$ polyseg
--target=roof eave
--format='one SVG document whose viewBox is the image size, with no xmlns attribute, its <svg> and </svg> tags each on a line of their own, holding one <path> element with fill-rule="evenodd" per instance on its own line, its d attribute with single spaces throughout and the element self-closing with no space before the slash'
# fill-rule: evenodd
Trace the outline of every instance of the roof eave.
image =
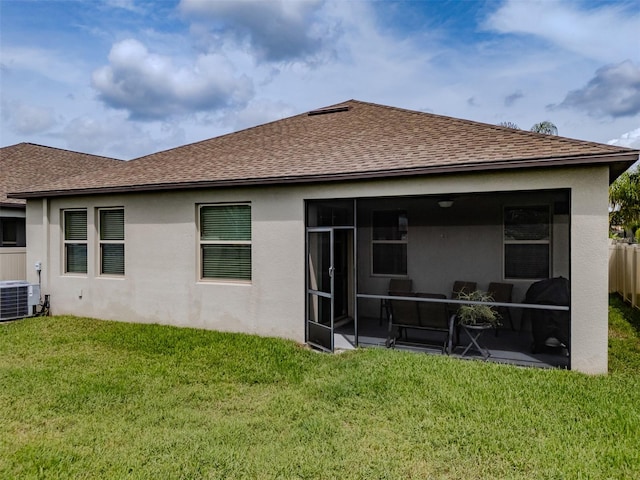
<svg viewBox="0 0 640 480">
<path fill-rule="evenodd" d="M 535 168 L 599 165 L 615 165 L 619 167 L 610 173 L 610 183 L 638 160 L 640 151 L 632 150 L 624 153 L 620 152 L 590 156 L 578 156 L 522 159 L 429 166 L 402 169 L 311 175 L 265 177 L 238 179 L 175 182 L 122 186 L 68 189 L 8 193 L 7 197 L 20 199 L 107 194 L 209 188 L 220 188 L 262 186 L 274 186 L 278 185 L 352 181 L 440 174 L 450 174 L 475 172 Z"/>
</svg>

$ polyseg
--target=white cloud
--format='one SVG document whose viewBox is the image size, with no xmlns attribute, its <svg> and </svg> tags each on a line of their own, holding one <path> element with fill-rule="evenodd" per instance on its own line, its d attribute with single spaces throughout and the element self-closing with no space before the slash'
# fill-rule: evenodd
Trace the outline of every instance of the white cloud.
<svg viewBox="0 0 640 480">
<path fill-rule="evenodd" d="M 591 115 L 599 117 L 608 115 L 612 117 L 633 116 L 640 114 L 640 67 L 628 61 L 615 65 L 608 65 L 597 70 L 595 75 L 585 87 L 569 92 L 559 107 L 568 107 L 587 111 Z"/>
<path fill-rule="evenodd" d="M 488 17 L 484 28 L 507 34 L 530 34 L 544 39 L 565 49 L 602 62 L 620 61 L 639 58 L 638 37 L 640 30 L 640 11 L 631 4 L 613 4 L 587 9 L 580 9 L 580 3 L 561 1 L 533 1 L 507 0 L 498 10 Z"/>
<path fill-rule="evenodd" d="M 229 111 L 221 118 L 221 123 L 231 128 L 235 131 L 263 124 L 272 121 L 288 117 L 298 113 L 291 105 L 281 101 L 256 100 L 248 104 L 246 108 L 239 111 Z"/>
<path fill-rule="evenodd" d="M 122 9 L 127 11 L 140 13 L 143 10 L 137 7 L 134 0 L 103 0 L 107 6 L 114 8 Z"/>
<path fill-rule="evenodd" d="M 629 148 L 640 149 L 640 126 L 634 130 L 627 132 L 623 134 L 618 138 L 610 140 L 607 143 L 611 145 L 615 145 Z"/>
<path fill-rule="evenodd" d="M 45 132 L 53 128 L 57 123 L 53 109 L 39 106 L 25 104 L 17 101 L 2 102 L 2 118 L 7 123 L 9 128 L 21 135 L 31 135 Z"/>
<path fill-rule="evenodd" d="M 422 27 L 415 23 L 410 33 L 396 22 L 407 19 L 405 10 L 423 10 L 421 4 L 398 4 L 397 15 L 389 19 L 389 7 L 373 2 L 318 1 L 220 2 L 184 0 L 177 12 L 176 4 L 115 0 L 92 9 L 83 8 L 83 25 L 95 26 L 104 34 L 98 38 L 84 27 L 75 31 L 69 23 L 60 22 L 59 42 L 44 43 L 28 31 L 10 40 L 4 27 L 0 69 L 4 98 L 51 109 L 58 124 L 40 134 L 20 135 L 3 122 L 2 142 L 30 141 L 125 158 L 129 158 L 226 133 L 351 98 L 492 123 L 512 121 L 526 128 L 546 118 L 557 124 L 561 135 L 602 142 L 638 127 L 638 116 L 618 116 L 633 97 L 621 90 L 601 94 L 607 103 L 600 105 L 586 93 L 592 83 L 612 85 L 611 78 L 593 73 L 605 63 L 590 56 L 592 39 L 573 51 L 545 30 L 549 13 L 561 8 L 577 14 L 585 3 L 551 3 L 544 8 L 535 4 L 492 3 L 469 17 L 469 28 L 465 33 L 449 29 L 445 9 Z M 540 26 L 529 26 L 537 33 L 523 34 L 522 20 L 501 27 L 508 36 L 484 32 L 477 36 L 473 24 L 479 14 L 496 9 L 495 19 L 516 6 L 522 12 L 545 10 Z M 620 46 L 609 43 L 636 17 L 628 14 L 611 31 L 604 20 L 590 33 L 611 53 L 606 62 L 621 64 L 620 51 L 628 51 L 629 37 Z M 548 112 L 546 105 L 563 103 L 567 92 L 582 92 L 582 102 Z M 179 142 L 173 126 L 163 133 L 162 120 L 180 121 L 184 142 Z M 630 84 L 632 76 L 607 66 L 607 73 Z M 130 8 L 149 8 L 149 15 L 130 14 Z M 582 113 L 588 108 L 601 114 L 600 118 Z M 266 24 L 268 19 L 283 27 L 283 31 Z M 582 24 L 568 27 L 583 30 Z"/>
<path fill-rule="evenodd" d="M 159 124 L 159 128 L 153 129 L 154 125 L 148 126 L 133 122 L 120 115 L 113 115 L 97 118 L 87 116 L 77 117 L 70 121 L 62 131 L 61 136 L 66 142 L 67 148 L 78 151 L 124 159 L 134 158 L 164 149 L 171 148 L 185 143 L 185 130 L 176 124 L 170 123 Z"/>
<path fill-rule="evenodd" d="M 316 0 L 292 1 L 279 0 L 274 1 L 252 0 L 234 1 L 182 0 L 179 6 L 180 11 L 195 24 L 193 29 L 211 45 L 222 44 L 229 38 L 241 45 L 247 45 L 261 61 L 291 61 L 304 60 L 320 51 L 329 31 L 319 21 L 316 15 L 323 2 Z"/>
<path fill-rule="evenodd" d="M 56 51 L 44 48 L 22 47 L 17 47 L 4 44 L 1 49 L 1 57 L 2 75 L 11 75 L 15 72 L 24 72 L 35 73 L 43 77 L 59 82 L 71 84 L 80 82 L 82 79 L 83 69 L 79 62 L 69 59 L 63 55 Z"/>
<path fill-rule="evenodd" d="M 199 55 L 191 65 L 177 65 L 171 57 L 151 53 L 140 41 L 128 39 L 117 43 L 113 46 L 109 55 L 109 65 L 101 67 L 93 73 L 92 84 L 99 93 L 99 98 L 106 104 L 114 108 L 127 110 L 133 119 L 162 119 L 172 115 L 242 106 L 253 96 L 252 82 L 248 77 L 236 75 L 234 68 L 225 57 L 215 54 Z"/>
</svg>

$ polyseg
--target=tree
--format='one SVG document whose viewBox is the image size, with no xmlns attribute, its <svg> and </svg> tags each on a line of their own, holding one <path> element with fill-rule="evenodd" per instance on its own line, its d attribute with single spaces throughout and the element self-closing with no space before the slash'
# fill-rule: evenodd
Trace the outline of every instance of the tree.
<svg viewBox="0 0 640 480">
<path fill-rule="evenodd" d="M 539 133 L 550 135 L 558 135 L 558 130 L 556 126 L 552 122 L 548 121 L 543 121 L 533 125 L 529 131 Z M 519 126 L 515 123 L 510 121 L 504 121 L 497 124 L 500 126 L 513 129 L 520 130 Z"/>
<path fill-rule="evenodd" d="M 633 236 L 633 230 L 640 222 L 640 164 L 634 169 L 625 172 L 614 181 L 609 188 L 610 216 L 610 226 L 622 226 L 625 230 L 625 236 Z"/>
<path fill-rule="evenodd" d="M 558 135 L 558 130 L 556 126 L 552 122 L 548 121 L 543 121 L 533 125 L 529 131 L 550 135 Z"/>
</svg>

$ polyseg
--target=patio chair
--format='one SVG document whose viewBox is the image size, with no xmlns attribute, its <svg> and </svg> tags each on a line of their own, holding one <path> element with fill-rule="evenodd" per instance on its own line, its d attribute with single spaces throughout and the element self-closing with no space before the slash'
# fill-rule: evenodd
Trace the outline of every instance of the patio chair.
<svg viewBox="0 0 640 480">
<path fill-rule="evenodd" d="M 488 285 L 488 292 L 493 298 L 494 302 L 507 303 L 511 303 L 512 300 L 513 284 L 493 282 Z M 494 307 L 500 316 L 503 324 L 508 320 L 511 330 L 514 330 L 513 322 L 511 318 L 509 307 Z M 496 337 L 498 334 L 498 328 L 496 328 Z"/>
<path fill-rule="evenodd" d="M 450 331 L 448 309 L 446 303 L 441 303 L 419 302 L 418 305 L 419 316 L 421 328 L 428 330 L 444 333 L 445 334 L 443 346 L 443 353 L 448 349 Z M 446 299 L 446 295 L 442 294 L 418 293 L 417 296 L 423 298 Z"/>
<path fill-rule="evenodd" d="M 461 281 L 455 281 L 452 288 L 451 299 L 458 299 L 461 293 L 469 294 L 477 289 L 477 282 Z"/>
<path fill-rule="evenodd" d="M 403 332 L 406 328 L 419 327 L 420 323 L 418 307 L 417 302 L 404 300 L 392 300 L 388 301 L 388 326 L 387 347 L 395 346 L 397 338 L 402 338 Z M 392 295 L 412 297 L 417 295 L 412 292 L 402 292 L 401 294 L 389 292 Z"/>
<path fill-rule="evenodd" d="M 403 294 L 411 293 L 413 287 L 412 280 L 407 278 L 399 279 L 394 278 L 389 280 L 388 290 L 387 294 L 389 295 L 406 296 Z M 390 303 L 386 300 L 381 300 L 380 305 L 379 324 L 382 325 L 383 319 L 383 312 L 388 320 L 390 312 Z"/>
<path fill-rule="evenodd" d="M 444 339 L 441 343 L 435 343 L 435 345 L 441 346 L 443 354 L 447 350 L 449 341 L 449 326 L 447 316 L 447 303 L 436 303 L 401 300 L 395 300 L 391 299 L 390 304 L 391 311 L 389 319 L 387 346 L 393 347 L 398 339 L 402 340 L 403 333 L 406 341 L 408 341 L 407 330 L 416 330 L 440 332 L 444 334 Z M 446 299 L 446 296 L 442 294 L 420 293 L 404 293 L 401 295 L 421 298 Z M 420 342 L 411 342 L 417 344 L 431 345 L 431 342 L 425 341 Z"/>
</svg>

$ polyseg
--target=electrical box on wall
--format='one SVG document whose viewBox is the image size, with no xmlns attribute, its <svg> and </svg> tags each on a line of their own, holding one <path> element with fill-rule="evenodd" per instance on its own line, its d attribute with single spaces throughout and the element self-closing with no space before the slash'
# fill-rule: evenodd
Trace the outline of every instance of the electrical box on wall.
<svg viewBox="0 0 640 480">
<path fill-rule="evenodd" d="M 33 312 L 33 308 L 40 304 L 40 285 L 29 285 L 28 292 L 28 309 L 30 313 Z"/>
</svg>

